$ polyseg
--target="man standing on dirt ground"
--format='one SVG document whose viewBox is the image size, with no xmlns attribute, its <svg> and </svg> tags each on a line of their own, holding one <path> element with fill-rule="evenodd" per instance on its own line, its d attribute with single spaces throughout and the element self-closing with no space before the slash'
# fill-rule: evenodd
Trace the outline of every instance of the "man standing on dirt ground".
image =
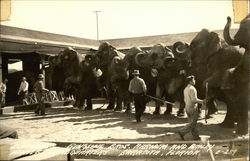
<svg viewBox="0 0 250 161">
<path fill-rule="evenodd" d="M 137 122 L 141 122 L 141 117 L 145 110 L 146 106 L 146 96 L 145 96 L 147 89 L 146 85 L 143 79 L 139 78 L 140 72 L 139 74 L 139 70 L 133 70 L 135 71 L 131 74 L 135 76 L 134 77 L 130 82 L 129 87 L 129 92 L 132 93 L 134 99 L 135 107 L 135 117 Z"/>
<path fill-rule="evenodd" d="M 194 140 L 199 140 L 199 134 L 197 129 L 196 128 L 198 117 L 199 114 L 197 109 L 198 103 L 201 104 L 206 102 L 197 98 L 197 92 L 195 87 L 194 87 L 196 80 L 195 82 L 195 78 L 193 75 L 186 77 L 186 83 L 187 85 L 184 90 L 184 97 L 185 107 L 186 113 L 188 117 L 188 124 L 184 127 L 178 131 L 178 133 L 183 141 L 184 139 L 185 134 L 186 134 L 191 131 L 192 135 Z"/>
<path fill-rule="evenodd" d="M 40 115 L 45 115 L 45 108 L 44 101 L 46 93 L 50 91 L 44 87 L 43 79 L 44 81 L 44 76 L 43 74 L 39 74 L 38 79 L 35 83 L 34 85 L 34 89 L 38 103 L 38 104 L 35 110 L 35 114 L 39 115 L 39 111 L 40 113 Z"/>
<path fill-rule="evenodd" d="M 22 80 L 20 85 L 19 88 L 17 95 L 19 95 L 19 98 L 20 104 L 23 104 L 23 101 L 26 97 L 28 93 L 28 90 L 29 84 L 26 80 L 26 77 L 22 77 Z"/>
<path fill-rule="evenodd" d="M 6 92 L 7 88 L 6 85 L 8 81 L 8 79 L 4 79 L 4 80 L 0 85 L 0 108 L 3 108 L 5 106 L 5 102 Z"/>
</svg>

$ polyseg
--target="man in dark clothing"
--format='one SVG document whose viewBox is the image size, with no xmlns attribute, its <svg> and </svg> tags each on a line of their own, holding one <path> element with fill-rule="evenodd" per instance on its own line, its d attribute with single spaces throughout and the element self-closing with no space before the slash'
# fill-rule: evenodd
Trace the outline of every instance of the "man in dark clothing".
<svg viewBox="0 0 250 161">
<path fill-rule="evenodd" d="M 40 111 L 40 115 L 45 115 L 45 107 L 44 103 L 45 95 L 49 90 L 44 87 L 44 85 L 43 81 L 44 77 L 43 74 L 39 74 L 38 79 L 35 83 L 34 85 L 34 89 L 38 103 L 37 108 L 35 110 L 35 114 L 39 114 Z"/>
<path fill-rule="evenodd" d="M 132 73 L 134 76 L 134 78 L 130 81 L 129 88 L 129 92 L 133 94 L 134 101 L 135 105 L 135 117 L 137 122 L 141 122 L 141 117 L 144 111 L 145 111 L 146 105 L 145 96 L 147 89 L 146 85 L 143 79 L 139 78 L 140 72 L 139 74 L 139 70 L 134 70 L 134 72 Z"/>
</svg>

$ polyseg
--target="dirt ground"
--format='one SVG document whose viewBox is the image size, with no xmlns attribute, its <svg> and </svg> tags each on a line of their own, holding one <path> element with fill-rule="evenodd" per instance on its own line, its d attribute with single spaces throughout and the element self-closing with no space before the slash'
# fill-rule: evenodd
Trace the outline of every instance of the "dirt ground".
<svg viewBox="0 0 250 161">
<path fill-rule="evenodd" d="M 163 114 L 159 115 L 153 115 L 154 107 L 149 104 L 148 105 L 140 123 L 136 123 L 134 117 L 134 110 L 132 114 L 128 114 L 123 112 L 117 112 L 105 110 L 107 105 L 100 109 L 99 109 L 103 104 L 94 104 L 94 111 L 85 111 L 74 108 L 71 106 L 60 106 L 47 109 L 46 110 L 47 115 L 43 116 L 35 116 L 33 111 L 18 112 L 10 114 L 0 115 L 0 123 L 16 129 L 20 138 L 29 139 L 36 139 L 50 141 L 84 142 L 101 141 L 117 141 L 121 142 L 126 141 L 174 141 L 181 140 L 179 136 L 176 133 L 177 130 L 185 125 L 187 121 L 186 116 L 181 118 L 176 116 L 177 108 L 174 108 L 173 115 L 169 116 Z M 202 112 L 201 117 L 198 122 L 198 128 L 201 135 L 210 135 L 212 140 L 231 139 L 238 137 L 240 137 L 234 134 L 235 129 L 231 129 L 221 128 L 218 124 L 222 122 L 226 113 L 224 105 L 220 104 L 218 113 L 213 116 L 213 118 L 208 119 L 206 125 L 204 118 L 204 109 Z M 192 140 L 191 133 L 185 136 L 185 140 Z M 165 107 L 162 107 L 162 114 L 165 110 Z M 247 135 L 243 137 L 249 137 Z"/>
</svg>

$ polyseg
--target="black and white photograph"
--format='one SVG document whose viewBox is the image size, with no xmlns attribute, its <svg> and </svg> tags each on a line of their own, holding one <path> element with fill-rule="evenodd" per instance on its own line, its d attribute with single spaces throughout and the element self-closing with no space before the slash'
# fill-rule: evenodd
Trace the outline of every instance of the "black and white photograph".
<svg viewBox="0 0 250 161">
<path fill-rule="evenodd" d="M 134 0 L 31 0 L 0 0 L 1 13 L 0 18 L 0 160 L 31 161 L 110 161 L 114 160 L 123 161 L 166 161 L 249 161 L 249 105 L 250 99 L 249 72 L 250 26 L 249 0 Z"/>
</svg>

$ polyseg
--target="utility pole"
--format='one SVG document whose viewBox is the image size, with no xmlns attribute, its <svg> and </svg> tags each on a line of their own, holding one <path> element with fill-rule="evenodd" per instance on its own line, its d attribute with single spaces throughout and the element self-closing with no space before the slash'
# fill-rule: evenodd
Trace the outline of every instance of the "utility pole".
<svg viewBox="0 0 250 161">
<path fill-rule="evenodd" d="M 98 21 L 98 13 L 102 11 L 92 11 L 96 14 L 96 18 L 97 32 L 97 40 L 99 40 L 99 34 Z"/>
</svg>

